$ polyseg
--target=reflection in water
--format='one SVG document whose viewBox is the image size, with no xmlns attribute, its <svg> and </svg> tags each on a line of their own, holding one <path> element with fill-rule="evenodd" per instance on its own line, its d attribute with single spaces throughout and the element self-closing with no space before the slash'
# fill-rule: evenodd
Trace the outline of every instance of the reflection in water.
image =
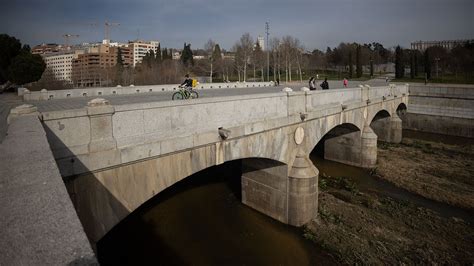
<svg viewBox="0 0 474 266">
<path fill-rule="evenodd" d="M 241 162 L 231 162 L 204 171 L 188 178 L 166 190 L 140 208 L 109 232 L 98 244 L 98 257 L 102 265 L 132 265 L 143 264 L 186 265 L 190 264 L 199 265 L 310 265 L 335 263 L 331 256 L 322 252 L 320 248 L 302 237 L 301 229 L 285 225 L 242 204 L 240 194 Z"/>
</svg>

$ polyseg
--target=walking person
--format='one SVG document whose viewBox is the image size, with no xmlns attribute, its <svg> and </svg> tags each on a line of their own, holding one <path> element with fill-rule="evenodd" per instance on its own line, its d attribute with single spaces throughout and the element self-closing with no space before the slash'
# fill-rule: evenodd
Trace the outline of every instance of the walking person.
<svg viewBox="0 0 474 266">
<path fill-rule="evenodd" d="M 312 90 L 316 90 L 315 80 L 314 77 L 311 77 L 309 81 L 309 89 Z"/>
<path fill-rule="evenodd" d="M 344 88 L 347 88 L 348 84 L 348 82 L 347 78 L 344 78 L 343 83 Z"/>
<path fill-rule="evenodd" d="M 329 85 L 327 81 L 327 78 L 325 78 L 323 82 L 320 84 L 322 85 L 320 85 L 323 90 L 327 90 L 329 89 Z"/>
</svg>

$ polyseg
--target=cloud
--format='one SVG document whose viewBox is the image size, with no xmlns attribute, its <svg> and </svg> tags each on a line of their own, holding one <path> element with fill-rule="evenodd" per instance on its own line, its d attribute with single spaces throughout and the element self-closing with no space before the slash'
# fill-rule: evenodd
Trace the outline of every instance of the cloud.
<svg viewBox="0 0 474 266">
<path fill-rule="evenodd" d="M 136 1 L 114 0 L 89 0 L 75 1 L 53 0 L 21 0 L 6 2 L 3 7 L 4 14 L 0 19 L 0 31 L 13 35 L 32 45 L 44 42 L 62 42 L 62 35 L 68 33 L 81 35 L 77 42 L 89 42 L 102 40 L 104 33 L 104 21 L 120 22 L 120 26 L 111 28 L 111 37 L 122 42 L 139 37 L 143 39 L 158 39 L 167 47 L 182 47 L 184 42 L 190 42 L 194 48 L 202 47 L 210 37 L 228 50 L 244 32 L 249 32 L 255 38 L 259 35 L 263 35 L 265 22 L 270 21 L 270 36 L 293 35 L 301 40 L 307 49 L 323 49 L 327 46 L 334 46 L 343 41 L 373 42 L 377 41 L 389 46 L 399 44 L 406 46 L 412 41 L 420 39 L 432 40 L 466 38 L 473 38 L 474 21 L 471 14 L 474 9 L 474 2 L 470 0 L 300 0 L 293 1 L 269 0 L 184 0 L 168 1 L 140 0 Z M 91 26 L 94 21 L 97 26 Z"/>
</svg>

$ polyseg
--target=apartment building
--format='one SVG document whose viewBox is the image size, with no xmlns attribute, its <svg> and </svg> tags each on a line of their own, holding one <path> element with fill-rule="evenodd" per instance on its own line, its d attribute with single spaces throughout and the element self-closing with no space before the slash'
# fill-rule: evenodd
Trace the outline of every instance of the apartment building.
<svg viewBox="0 0 474 266">
<path fill-rule="evenodd" d="M 264 37 L 263 37 L 259 35 L 257 38 L 257 41 L 262 51 L 266 50 L 265 49 L 265 44 Z"/>
<path fill-rule="evenodd" d="M 117 62 L 117 53 L 118 47 L 112 47 L 102 44 L 97 46 L 87 48 L 83 54 L 79 54 L 77 58 L 72 60 L 72 79 L 74 87 L 88 87 L 105 86 L 110 85 L 110 81 L 114 72 L 113 68 Z"/>
<path fill-rule="evenodd" d="M 138 41 L 132 41 L 128 43 L 128 48 L 129 48 L 132 55 L 133 60 L 133 64 L 134 68 L 138 63 L 141 63 L 144 56 L 151 50 L 153 50 L 156 54 L 159 45 L 159 41 L 142 41 L 136 40 Z"/>
<path fill-rule="evenodd" d="M 452 49 L 458 45 L 463 45 L 466 43 L 474 43 L 474 40 L 444 40 L 442 41 L 420 41 L 412 42 L 411 44 L 411 48 L 412 50 L 416 50 L 423 51 L 430 47 L 437 46 L 443 47 L 444 48 L 448 50 Z"/>
<path fill-rule="evenodd" d="M 54 75 L 56 79 L 65 81 L 72 82 L 72 64 L 73 60 L 78 58 L 78 56 L 84 52 L 81 50 L 72 51 L 51 53 L 46 53 L 42 54 L 43 59 L 45 62 L 47 67 L 51 70 Z"/>
<path fill-rule="evenodd" d="M 57 44 L 53 44 L 55 43 L 50 44 L 42 43 L 44 44 L 37 45 L 32 48 L 31 51 L 32 54 L 40 54 L 40 55 L 52 53 L 56 53 L 60 52 L 64 50 L 64 46 Z"/>
</svg>

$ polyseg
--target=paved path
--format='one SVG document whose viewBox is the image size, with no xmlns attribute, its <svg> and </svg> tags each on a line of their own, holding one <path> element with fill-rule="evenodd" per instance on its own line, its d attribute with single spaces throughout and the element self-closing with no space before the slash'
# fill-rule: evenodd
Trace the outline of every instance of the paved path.
<svg viewBox="0 0 474 266">
<path fill-rule="evenodd" d="M 282 85 L 275 87 L 237 88 L 213 89 L 199 90 L 199 98 L 219 97 L 243 95 L 278 92 L 282 90 L 285 87 L 289 87 L 294 90 L 298 90 L 304 86 L 309 86 L 305 83 L 290 83 L 292 84 Z M 175 91 L 170 91 L 166 92 L 162 92 L 144 93 L 128 95 L 105 95 L 100 97 L 109 100 L 112 105 L 119 105 L 135 103 L 140 103 L 171 100 L 172 95 Z M 82 108 L 86 106 L 88 101 L 99 96 L 95 96 L 91 97 L 87 97 L 64 99 L 60 99 L 44 101 L 30 101 L 30 103 L 38 107 L 38 111 L 42 112 Z M 381 86 L 386 85 L 385 80 L 371 80 L 363 82 L 355 81 L 349 82 L 349 87 L 356 87 L 360 84 L 368 84 L 372 86 Z M 341 88 L 342 87 L 342 81 L 329 81 L 330 89 Z"/>
<path fill-rule="evenodd" d="M 227 89 L 215 89 L 199 90 L 200 98 L 219 97 L 253 94 L 279 92 L 285 87 L 289 87 L 296 91 L 304 86 L 309 87 L 306 81 L 302 83 L 296 82 L 285 84 L 275 87 L 238 88 Z M 174 91 L 169 92 L 164 92 L 144 93 L 128 95 L 109 95 L 100 97 L 109 100 L 112 105 L 121 105 L 135 103 L 140 103 L 171 100 L 172 95 Z M 41 101 L 29 101 L 28 103 L 37 106 L 40 112 L 56 111 L 72 109 L 79 109 L 85 107 L 90 100 L 99 96 L 87 97 Z M 11 108 L 19 105 L 23 103 L 21 98 L 12 93 L 4 93 L 0 95 L 0 144 L 6 133 L 7 127 L 6 120 Z M 349 87 L 357 87 L 361 84 L 367 84 L 373 86 L 383 86 L 387 84 L 384 79 L 375 79 L 367 81 L 349 81 Z M 342 81 L 337 81 L 329 80 L 329 85 L 330 89 L 343 88 Z M 319 84 L 316 88 L 320 89 Z M 319 80 L 318 84 L 323 81 Z"/>
<path fill-rule="evenodd" d="M 2 143 L 4 137 L 7 131 L 7 118 L 10 111 L 10 109 L 22 104 L 23 103 L 23 99 L 15 94 L 13 93 L 4 93 L 0 94 L 0 143 Z"/>
</svg>

